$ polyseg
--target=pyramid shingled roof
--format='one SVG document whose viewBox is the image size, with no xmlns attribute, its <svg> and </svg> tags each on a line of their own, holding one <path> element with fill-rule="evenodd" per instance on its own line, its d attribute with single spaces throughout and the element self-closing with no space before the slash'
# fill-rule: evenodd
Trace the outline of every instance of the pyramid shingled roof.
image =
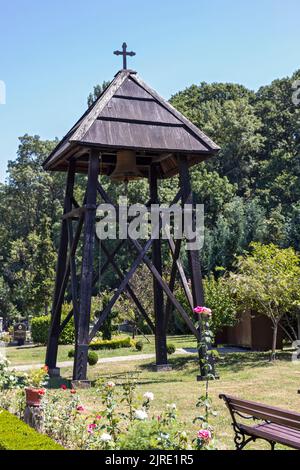
<svg viewBox="0 0 300 470">
<path fill-rule="evenodd" d="M 161 178 L 177 174 L 177 154 L 186 154 L 190 165 L 195 164 L 218 152 L 219 147 L 200 130 L 139 78 L 137 74 L 130 70 L 121 70 L 115 77 L 108 87 L 61 141 L 44 163 L 44 168 L 48 170 L 66 170 L 70 159 L 75 157 L 77 171 L 87 172 L 88 152 L 91 147 L 98 147 L 102 155 L 102 172 L 108 174 L 113 171 L 116 161 L 116 152 L 120 149 L 131 149 L 137 152 L 137 164 L 147 177 L 147 167 L 153 162 L 157 162 Z"/>
</svg>

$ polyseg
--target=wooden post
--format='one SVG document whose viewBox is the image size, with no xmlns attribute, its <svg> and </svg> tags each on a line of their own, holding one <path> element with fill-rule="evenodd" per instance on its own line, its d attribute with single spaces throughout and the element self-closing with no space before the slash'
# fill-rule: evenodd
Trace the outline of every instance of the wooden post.
<svg viewBox="0 0 300 470">
<path fill-rule="evenodd" d="M 188 250 L 187 252 L 192 288 L 192 292 L 194 304 L 194 307 L 199 306 L 204 306 L 204 294 L 200 261 L 199 250 Z M 189 172 L 188 164 L 186 156 L 178 156 L 180 183 L 182 194 L 182 205 L 187 204 L 193 205 L 194 204 Z M 203 360 L 205 353 L 204 349 L 200 347 L 199 351 L 200 371 L 200 375 L 197 379 L 201 380 L 206 374 L 205 369 L 203 366 Z M 200 320 L 199 325 L 199 331 L 200 339 L 202 336 L 202 326 Z"/>
<path fill-rule="evenodd" d="M 97 195 L 97 184 L 99 172 L 99 151 L 92 149 L 90 152 L 87 188 L 84 224 L 84 236 L 82 258 L 82 263 L 80 287 L 80 299 L 78 325 L 78 329 L 75 348 L 75 356 L 73 374 L 74 381 L 85 381 L 87 377 L 87 362 L 89 342 L 89 333 L 93 275 L 93 260 L 95 236 L 96 201 Z"/>
<path fill-rule="evenodd" d="M 165 322 L 164 301 L 163 290 L 161 286 L 153 276 L 154 307 L 155 321 L 155 336 L 156 358 L 156 366 L 158 371 L 170 369 L 168 365 L 166 333 Z M 152 252 L 152 261 L 160 276 L 162 276 L 162 267 L 161 244 L 161 234 L 159 231 L 159 238 L 153 241 Z M 150 192 L 151 204 L 158 204 L 158 193 L 157 174 L 155 166 L 151 164 L 150 171 Z"/>
<path fill-rule="evenodd" d="M 51 317 L 51 323 L 48 340 L 46 356 L 46 360 L 45 362 L 49 369 L 49 374 L 54 376 L 60 374 L 56 366 L 58 349 L 58 343 L 60 331 L 61 311 L 61 305 L 57 305 L 60 295 L 61 287 L 67 266 L 68 236 L 67 220 L 63 219 L 61 229 L 59 250 L 57 263 L 55 288 L 54 293 Z M 64 214 L 68 213 L 72 207 L 72 201 L 75 176 L 75 162 L 71 161 L 69 165 L 66 190 L 64 204 Z"/>
</svg>

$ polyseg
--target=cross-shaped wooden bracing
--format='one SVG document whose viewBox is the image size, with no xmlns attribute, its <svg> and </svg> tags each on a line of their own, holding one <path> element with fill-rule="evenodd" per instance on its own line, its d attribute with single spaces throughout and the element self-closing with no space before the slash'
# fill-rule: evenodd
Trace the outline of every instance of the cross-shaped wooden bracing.
<svg viewBox="0 0 300 470">
<path fill-rule="evenodd" d="M 164 279 L 161 252 L 161 236 L 157 239 L 162 230 L 162 220 L 152 231 L 152 237 L 143 244 L 129 236 L 127 241 L 121 240 L 111 253 L 102 239 L 98 244 L 98 248 L 106 259 L 98 272 L 93 274 L 93 266 L 95 247 L 95 236 L 97 196 L 106 203 L 113 203 L 98 180 L 99 168 L 99 152 L 92 148 L 89 159 L 89 168 L 86 192 L 82 207 L 74 199 L 75 164 L 71 160 L 69 167 L 57 269 L 57 274 L 47 352 L 46 362 L 50 371 L 56 368 L 57 353 L 59 337 L 66 325 L 73 318 L 76 338 L 73 376 L 74 380 L 85 380 L 87 372 L 87 357 L 89 344 L 101 327 L 119 298 L 124 292 L 135 304 L 139 315 L 144 318 L 151 330 L 155 333 L 156 359 L 158 367 L 167 365 L 166 337 L 169 319 L 174 309 L 179 313 L 197 339 L 201 339 L 201 328 L 195 328 L 191 315 L 194 306 L 203 303 L 202 279 L 198 252 L 188 252 L 192 293 L 180 259 L 181 241 L 168 240 L 173 261 L 169 283 Z M 119 285 L 93 325 L 90 324 L 91 300 L 94 286 L 110 266 L 119 278 Z M 146 311 L 134 290 L 131 282 L 141 263 L 145 264 L 152 276 L 154 285 L 154 315 Z M 188 168 L 184 157 L 178 157 L 180 161 L 180 189 L 172 204 L 178 203 L 181 199 L 181 205 L 192 201 Z M 122 273 L 116 258 L 125 242 L 138 254 L 126 274 Z M 188 313 L 174 295 L 175 283 L 178 275 L 191 308 Z M 155 164 L 150 166 L 150 203 L 158 203 L 157 176 Z M 61 319 L 61 308 L 68 292 L 71 297 L 73 307 L 65 319 Z M 76 270 L 76 253 L 82 236 L 82 262 L 80 275 Z M 152 259 L 148 256 L 151 249 Z M 116 211 L 118 216 L 118 208 L 115 204 Z"/>
</svg>

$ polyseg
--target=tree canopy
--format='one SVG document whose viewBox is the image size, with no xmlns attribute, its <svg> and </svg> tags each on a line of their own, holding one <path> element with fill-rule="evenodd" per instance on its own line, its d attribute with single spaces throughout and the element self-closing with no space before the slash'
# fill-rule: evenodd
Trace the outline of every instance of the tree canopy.
<svg viewBox="0 0 300 470">
<path fill-rule="evenodd" d="M 248 251 L 251 242 L 270 243 L 282 248 L 300 249 L 300 133 L 299 110 L 292 102 L 292 84 L 300 75 L 298 70 L 293 76 L 277 80 L 255 92 L 237 84 L 219 83 L 193 85 L 171 97 L 170 102 L 221 146 L 219 155 L 192 168 L 192 184 L 197 202 L 205 204 L 205 243 L 201 255 L 204 274 L 209 276 L 219 265 L 228 270 L 234 270 L 234 259 Z M 37 136 L 26 135 L 21 137 L 16 159 L 8 163 L 7 178 L 4 184 L 0 184 L 0 310 L 0 315 L 7 317 L 45 314 L 51 301 L 52 290 L 65 185 L 65 174 L 45 172 L 41 165 L 58 141 L 43 141 Z M 146 201 L 149 188 L 146 179 L 129 184 L 128 195 L 130 202 Z M 162 202 L 170 202 L 175 195 L 177 184 L 177 178 L 160 182 L 159 189 Z M 113 183 L 106 177 L 101 177 L 105 188 L 114 200 L 124 192 L 124 186 Z M 108 85 L 108 81 L 95 87 L 87 100 L 90 106 Z M 115 288 L 116 277 L 110 271 L 105 279 L 108 288 Z M 79 176 L 76 198 L 82 199 L 84 177 Z M 130 256 L 127 252 L 121 261 L 122 267 L 126 269 Z"/>
</svg>

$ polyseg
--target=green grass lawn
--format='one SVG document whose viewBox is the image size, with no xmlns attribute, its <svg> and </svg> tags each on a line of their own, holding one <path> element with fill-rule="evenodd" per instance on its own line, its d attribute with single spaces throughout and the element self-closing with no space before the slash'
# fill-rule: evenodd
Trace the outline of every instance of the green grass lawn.
<svg viewBox="0 0 300 470">
<path fill-rule="evenodd" d="M 230 417 L 225 405 L 217 396 L 221 393 L 231 394 L 243 398 L 297 411 L 300 411 L 300 395 L 296 393 L 300 387 L 300 362 L 292 362 L 288 360 L 286 353 L 277 355 L 280 359 L 273 364 L 269 362 L 269 353 L 245 352 L 247 353 L 231 353 L 221 357 L 218 367 L 220 379 L 209 383 L 214 407 L 219 413 L 214 422 L 219 449 L 234 449 Z M 152 391 L 155 395 L 153 410 L 157 414 L 165 407 L 166 403 L 176 403 L 179 411 L 179 418 L 184 423 L 183 427 L 191 433 L 195 432 L 197 428 L 192 422 L 197 413 L 195 405 L 198 396 L 204 392 L 204 384 L 195 380 L 198 372 L 197 355 L 186 354 L 182 356 L 171 356 L 170 360 L 173 370 L 169 372 L 154 372 L 154 360 L 136 360 L 129 362 L 100 363 L 93 367 L 89 367 L 89 378 L 93 381 L 100 377 L 113 379 L 117 384 L 122 384 L 125 372 L 134 372 L 138 381 L 138 396 L 142 396 L 145 391 Z M 13 364 L 44 363 L 45 347 L 33 347 L 31 348 L 7 348 L 8 356 Z M 91 413 L 101 410 L 101 402 L 95 387 L 89 390 L 82 390 L 78 392 L 83 403 Z M 168 337 L 168 343 L 174 343 L 177 348 L 188 348 L 195 347 L 195 339 L 191 336 Z M 106 357 L 141 354 L 130 348 L 113 350 L 98 351 L 100 357 Z M 154 338 L 149 336 L 150 344 L 144 339 L 144 348 L 143 353 L 154 353 Z M 59 361 L 68 360 L 67 353 L 71 346 L 59 346 Z M 248 445 L 248 449 L 269 449 L 268 445 L 262 441 Z M 61 370 L 63 378 L 70 378 L 72 373 L 72 367 Z"/>
<path fill-rule="evenodd" d="M 10 347 L 6 348 L 6 355 L 12 365 L 20 365 L 44 363 L 45 359 L 46 348 L 38 346 Z M 142 335 L 135 338 L 142 341 L 144 345 L 143 351 L 139 352 L 134 348 L 122 348 L 114 350 L 103 350 L 97 351 L 99 358 L 119 356 L 154 353 L 155 350 L 154 337 L 149 335 L 145 339 Z M 190 335 L 185 336 L 172 336 L 168 337 L 168 343 L 172 343 L 178 348 L 196 348 L 196 341 L 194 337 Z M 70 345 L 68 346 L 59 346 L 58 359 L 59 362 L 65 361 L 69 361 L 68 355 L 68 351 L 74 347 Z"/>
<path fill-rule="evenodd" d="M 250 400 L 258 401 L 300 412 L 300 395 L 296 393 L 300 387 L 300 362 L 296 363 L 280 360 L 271 365 L 267 353 L 233 353 L 228 354 L 221 359 L 218 368 L 220 379 L 209 383 L 214 407 L 219 413 L 214 422 L 219 449 L 234 449 L 233 436 L 230 416 L 223 402 L 218 397 L 220 393 L 232 394 Z M 183 428 L 193 433 L 197 430 L 197 425 L 191 424 L 197 413 L 195 405 L 197 397 L 204 392 L 204 384 L 195 380 L 198 370 L 195 356 L 188 355 L 173 357 L 169 360 L 174 369 L 170 372 L 162 372 L 158 373 L 153 370 L 154 362 L 147 360 L 124 363 L 100 364 L 89 369 L 89 378 L 93 380 L 100 377 L 112 377 L 117 384 L 122 382 L 122 375 L 126 372 L 138 372 L 138 395 L 140 396 L 147 391 L 151 391 L 156 395 L 152 407 L 157 414 L 165 407 L 166 403 L 176 403 L 179 411 L 180 420 L 186 423 Z M 101 410 L 101 404 L 96 389 L 78 391 L 83 403 L 90 412 Z M 269 449 L 269 445 L 261 441 L 249 445 L 247 449 Z M 71 377 L 71 369 L 62 370 L 64 377 Z M 284 449 L 282 445 L 277 449 Z"/>
</svg>

